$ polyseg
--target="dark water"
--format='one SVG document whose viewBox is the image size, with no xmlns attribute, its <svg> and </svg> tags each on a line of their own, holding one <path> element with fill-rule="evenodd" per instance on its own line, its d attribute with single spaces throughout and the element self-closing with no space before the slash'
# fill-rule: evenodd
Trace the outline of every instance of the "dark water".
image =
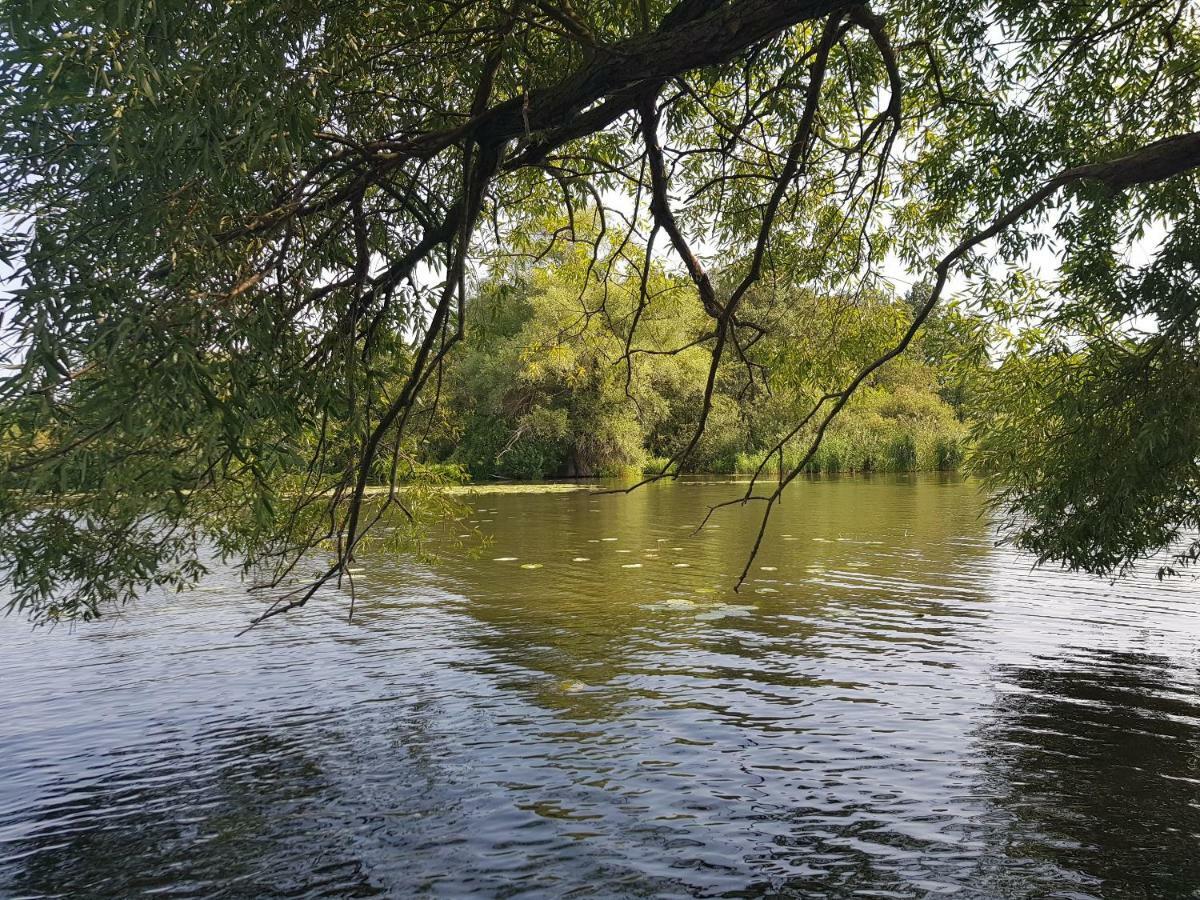
<svg viewBox="0 0 1200 900">
<path fill-rule="evenodd" d="M 705 504 L 730 495 L 730 485 L 662 485 L 631 496 L 492 494 L 476 498 L 477 516 L 496 541 L 480 558 L 427 565 L 377 555 L 363 560 L 356 621 L 345 623 L 346 596 L 333 591 L 304 612 L 236 638 L 257 605 L 232 578 L 214 578 L 193 595 L 146 601 L 117 621 L 37 633 L 15 620 L 0 624 L 0 896 L 441 896 L 1196 897 L 1200 890 L 1200 584 L 1143 579 L 1116 584 L 1029 569 L 1027 561 L 993 545 L 972 486 L 934 478 L 816 481 L 791 490 L 745 594 L 726 593 L 743 560 L 750 514 L 731 513 L 698 538 L 689 535 Z"/>
</svg>

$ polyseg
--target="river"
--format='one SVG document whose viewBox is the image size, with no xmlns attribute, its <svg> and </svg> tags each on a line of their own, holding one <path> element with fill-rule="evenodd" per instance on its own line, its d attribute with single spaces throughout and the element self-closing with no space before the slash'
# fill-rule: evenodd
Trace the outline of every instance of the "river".
<svg viewBox="0 0 1200 900">
<path fill-rule="evenodd" d="M 148 598 L 97 624 L 36 630 L 13 618 L 0 623 L 0 897 L 268 896 L 624 897 L 1197 897 L 1200 886 L 1200 585 L 1189 579 L 1161 583 L 1148 574 L 1117 582 L 1031 568 L 1028 559 L 994 543 L 976 487 L 950 476 L 808 480 L 788 490 L 745 590 L 728 592 L 744 560 L 757 510 L 726 510 L 699 536 L 691 532 L 706 507 L 739 487 L 697 480 L 648 487 L 629 496 L 505 491 L 472 495 L 473 519 L 494 541 L 476 556 L 449 549 L 431 563 L 374 552 L 361 561 L 354 621 L 346 622 L 347 594 L 331 588 L 306 608 L 237 637 L 260 604 L 231 574 L 217 573 L 188 595 Z"/>
</svg>

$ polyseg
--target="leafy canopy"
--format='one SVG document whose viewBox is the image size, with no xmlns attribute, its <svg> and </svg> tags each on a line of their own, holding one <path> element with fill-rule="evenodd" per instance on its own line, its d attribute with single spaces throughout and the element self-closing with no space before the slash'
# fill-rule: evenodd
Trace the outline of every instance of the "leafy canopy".
<svg viewBox="0 0 1200 900">
<path fill-rule="evenodd" d="M 209 551 L 242 559 L 262 584 L 286 586 L 264 614 L 290 609 L 343 571 L 367 528 L 422 477 L 420 451 L 449 350 L 471 330 L 471 285 L 510 253 L 542 254 L 548 215 L 565 220 L 552 239 L 584 245 L 594 287 L 660 266 L 687 277 L 697 313 L 687 340 L 704 349 L 697 414 L 662 474 L 677 472 L 701 444 L 721 366 L 732 360 L 760 379 L 751 348 L 774 326 L 755 297 L 868 296 L 900 269 L 933 286 L 897 343 L 830 383 L 779 437 L 793 468 L 756 497 L 768 513 L 860 385 L 908 347 L 953 278 L 1006 335 L 1016 357 L 997 372 L 993 439 L 980 456 L 1003 490 L 1019 541 L 1064 564 L 1109 572 L 1174 541 L 1198 523 L 1196 385 L 1200 26 L 1188 0 L 1044 2 L 883 2 L 875 8 L 831 0 L 532 0 L 405 3 L 308 0 L 5 0 L 0 49 L 0 253 L 10 269 L 3 309 L 5 371 L 0 384 L 0 557 L 14 606 L 35 618 L 89 616 L 149 585 L 194 582 Z M 337 562 L 307 578 L 308 549 L 333 548 Z M 1036 253 L 1052 254 L 1058 266 L 1041 276 L 1019 268 Z M 647 278 L 635 308 L 657 302 Z"/>
</svg>

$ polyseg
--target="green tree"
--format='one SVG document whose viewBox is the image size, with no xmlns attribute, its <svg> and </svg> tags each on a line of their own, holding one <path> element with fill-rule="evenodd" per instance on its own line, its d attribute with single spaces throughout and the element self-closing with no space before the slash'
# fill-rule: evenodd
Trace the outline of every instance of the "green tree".
<svg viewBox="0 0 1200 900">
<path fill-rule="evenodd" d="M 593 256 L 578 243 L 557 246 L 534 264 L 513 265 L 483 284 L 469 302 L 474 327 L 446 368 L 446 397 L 454 413 L 447 417 L 440 453 L 461 461 L 475 477 L 597 476 L 641 472 L 652 433 L 662 429 L 670 417 L 695 414 L 675 409 L 684 393 L 700 400 L 696 384 L 704 372 L 703 350 L 695 346 L 677 354 L 664 351 L 687 342 L 687 332 L 703 323 L 681 283 L 657 270 L 610 275 L 600 283 L 589 273 L 596 268 Z"/>
<path fill-rule="evenodd" d="M 381 471 L 395 473 L 429 424 L 448 352 L 471 328 L 468 282 L 498 258 L 536 242 L 550 213 L 568 222 L 554 237 L 595 246 L 597 283 L 651 268 L 648 258 L 683 269 L 706 325 L 692 336 L 708 355 L 697 412 L 663 474 L 685 467 L 718 411 L 718 381 L 771 324 L 748 314 L 753 291 L 783 281 L 825 295 L 851 295 L 897 261 L 933 283 L 901 338 L 794 419 L 782 442 L 798 444 L 791 471 L 759 497 L 768 513 L 856 391 L 908 346 L 957 272 L 1000 321 L 1016 308 L 1004 266 L 1053 245 L 1063 277 L 1030 285 L 1026 310 L 1069 326 L 1083 359 L 1068 402 L 1099 402 L 1150 376 L 1161 398 L 1197 358 L 1195 292 L 1200 32 L 1187 0 L 963 3 L 900 0 L 875 10 L 837 0 L 483 0 L 394 4 L 289 0 L 212 4 L 178 0 L 5 0 L 0 101 L 0 253 L 12 268 L 5 305 L 6 373 L 1 384 L 0 555 L 15 606 L 35 617 L 88 615 L 151 584 L 187 585 L 200 574 L 202 544 L 241 558 L 266 581 L 283 585 L 310 547 L 332 541 L 338 561 L 267 608 L 267 616 L 302 603 L 345 568 L 374 515 L 365 502 Z M 1151 489 L 1128 495 L 1142 521 L 1172 522 L 1127 545 L 1122 530 L 1095 529 L 1106 553 L 1077 553 L 1078 540 L 1046 542 L 1043 556 L 1080 566 L 1141 556 L 1190 522 L 1179 502 L 1196 494 L 1194 468 L 1168 466 Z M 1142 418 L 1130 400 L 1127 416 L 1098 433 L 1129 438 L 1146 432 L 1196 460 L 1190 430 Z M 1051 459 L 1007 499 L 1034 513 L 1055 493 L 1061 442 L 1044 442 Z M 1145 370 L 1115 364 L 1123 323 L 1148 320 L 1154 327 L 1132 352 L 1151 357 Z M 1105 496 L 1124 475 L 1105 465 L 1088 472 L 1087 496 Z M 1127 248 L 1150 232 L 1168 235 L 1161 248 L 1131 270 Z M 1002 484 L 1015 474 L 998 453 L 989 458 Z M 589 204 L 600 219 L 576 230 L 575 214 Z M 409 344 L 396 378 L 397 339 Z"/>
</svg>

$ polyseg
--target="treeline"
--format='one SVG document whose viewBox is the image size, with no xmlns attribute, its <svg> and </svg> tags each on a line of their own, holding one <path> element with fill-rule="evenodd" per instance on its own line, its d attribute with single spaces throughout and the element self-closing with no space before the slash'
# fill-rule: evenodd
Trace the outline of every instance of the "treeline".
<svg viewBox="0 0 1200 900">
<path fill-rule="evenodd" d="M 702 408 L 711 358 L 711 320 L 700 307 L 694 289 L 682 279 L 620 259 L 595 262 L 578 245 L 548 255 L 537 264 L 516 266 L 485 281 L 468 307 L 469 335 L 449 358 L 441 380 L 437 420 L 424 449 L 430 460 L 460 465 L 474 479 L 627 476 L 657 469 L 689 443 Z M 910 325 L 923 290 L 920 286 L 903 296 L 874 289 L 830 296 L 776 283 L 747 298 L 741 314 L 743 342 L 726 350 L 712 390 L 712 406 L 703 435 L 682 466 L 685 472 L 726 474 L 753 471 L 820 396 L 843 386 L 863 364 L 892 347 Z M 813 473 L 954 470 L 963 458 L 973 375 L 983 364 L 971 319 L 950 311 L 933 317 L 911 350 L 872 375 L 833 424 L 808 467 Z M 767 464 L 792 466 L 805 450 L 812 431 L 800 434 Z"/>
</svg>

